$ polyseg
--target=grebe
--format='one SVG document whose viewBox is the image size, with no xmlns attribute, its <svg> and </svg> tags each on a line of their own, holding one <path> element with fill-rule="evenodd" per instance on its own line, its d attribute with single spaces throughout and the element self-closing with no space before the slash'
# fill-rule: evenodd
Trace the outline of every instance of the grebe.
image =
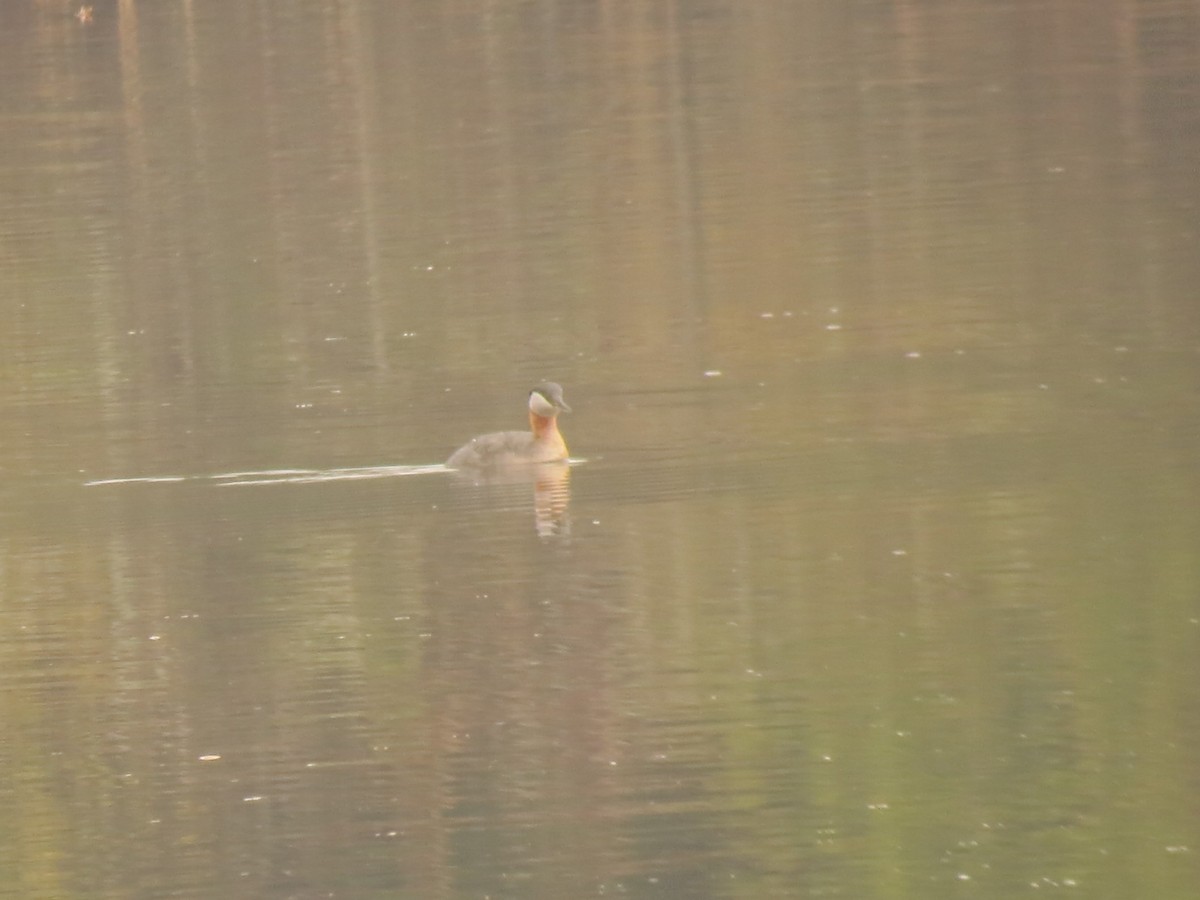
<svg viewBox="0 0 1200 900">
<path fill-rule="evenodd" d="M 502 467 L 520 464 L 556 462 L 566 460 L 568 456 L 568 449 L 558 429 L 556 420 L 559 413 L 572 411 L 563 399 L 562 389 L 558 384 L 546 382 L 530 390 L 528 401 L 530 431 L 507 431 L 485 434 L 473 438 L 453 453 L 446 462 L 446 467 L 458 469 L 472 469 Z"/>
</svg>

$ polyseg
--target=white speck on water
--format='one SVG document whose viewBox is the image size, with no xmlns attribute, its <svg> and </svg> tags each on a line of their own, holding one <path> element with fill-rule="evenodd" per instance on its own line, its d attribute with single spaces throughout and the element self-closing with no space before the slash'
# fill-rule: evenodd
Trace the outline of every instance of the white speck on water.
<svg viewBox="0 0 1200 900">
<path fill-rule="evenodd" d="M 723 374 L 721 370 L 715 369 L 707 370 L 703 373 L 704 377 L 719 377 Z"/>
<path fill-rule="evenodd" d="M 837 323 L 830 323 L 825 326 L 825 330 L 830 331 L 839 331 L 842 329 L 842 325 Z"/>
<path fill-rule="evenodd" d="M 918 351 L 910 351 L 905 354 L 905 358 L 913 359 L 920 358 L 922 354 Z"/>
</svg>

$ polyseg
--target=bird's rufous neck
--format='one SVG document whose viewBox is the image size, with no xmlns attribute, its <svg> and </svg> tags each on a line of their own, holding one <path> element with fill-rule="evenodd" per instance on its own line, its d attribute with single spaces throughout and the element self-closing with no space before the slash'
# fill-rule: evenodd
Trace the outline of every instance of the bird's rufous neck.
<svg viewBox="0 0 1200 900">
<path fill-rule="evenodd" d="M 547 417 L 538 415 L 531 411 L 529 416 L 531 429 L 535 445 L 540 448 L 539 453 L 545 455 L 547 459 L 563 459 L 567 457 L 568 449 L 557 427 L 556 416 Z"/>
<path fill-rule="evenodd" d="M 535 439 L 541 440 L 557 432 L 556 417 L 549 417 L 541 416 L 531 410 L 529 413 L 529 419 L 530 427 Z"/>
</svg>

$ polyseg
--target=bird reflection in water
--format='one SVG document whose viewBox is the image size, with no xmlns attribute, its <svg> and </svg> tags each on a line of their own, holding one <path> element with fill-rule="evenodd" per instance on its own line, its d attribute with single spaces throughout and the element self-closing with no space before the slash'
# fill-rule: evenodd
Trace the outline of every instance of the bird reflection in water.
<svg viewBox="0 0 1200 900">
<path fill-rule="evenodd" d="M 570 533 L 569 505 L 570 501 L 570 462 L 563 460 L 534 466 L 504 467 L 486 470 L 459 471 L 454 474 L 458 480 L 476 485 L 511 485 L 530 484 L 533 489 L 533 509 L 535 530 L 540 538 L 564 537 Z"/>
<path fill-rule="evenodd" d="M 565 462 L 541 466 L 534 485 L 534 500 L 535 528 L 540 537 L 566 536 L 570 533 L 569 505 L 570 499 L 570 465 Z"/>
</svg>

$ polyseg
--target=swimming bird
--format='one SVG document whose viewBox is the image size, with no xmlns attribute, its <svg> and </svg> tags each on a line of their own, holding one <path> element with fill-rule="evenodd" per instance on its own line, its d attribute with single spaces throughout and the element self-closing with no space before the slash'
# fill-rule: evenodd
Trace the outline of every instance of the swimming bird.
<svg viewBox="0 0 1200 900">
<path fill-rule="evenodd" d="M 564 400 L 561 385 L 547 381 L 533 388 L 528 396 L 529 431 L 502 431 L 476 436 L 453 453 L 446 462 L 447 467 L 457 469 L 485 469 L 535 463 L 559 462 L 568 459 L 568 449 L 557 425 L 557 415 L 571 410 Z"/>
</svg>

